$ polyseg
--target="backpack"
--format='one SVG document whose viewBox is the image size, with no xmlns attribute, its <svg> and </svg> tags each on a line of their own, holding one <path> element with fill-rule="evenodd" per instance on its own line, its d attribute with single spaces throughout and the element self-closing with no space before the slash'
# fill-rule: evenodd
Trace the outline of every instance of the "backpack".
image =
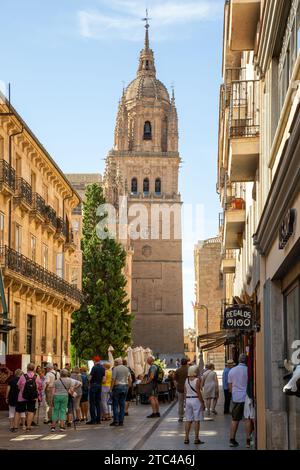
<svg viewBox="0 0 300 470">
<path fill-rule="evenodd" d="M 31 378 L 26 374 L 24 374 L 25 380 L 26 380 L 22 396 L 24 400 L 31 401 L 36 400 L 38 397 L 38 392 L 37 388 L 36 381 L 37 376 L 35 375 Z"/>
<path fill-rule="evenodd" d="M 162 383 L 164 378 L 164 371 L 160 363 L 154 362 L 154 366 L 155 364 L 157 371 L 156 369 L 155 381 L 158 383 Z"/>
</svg>

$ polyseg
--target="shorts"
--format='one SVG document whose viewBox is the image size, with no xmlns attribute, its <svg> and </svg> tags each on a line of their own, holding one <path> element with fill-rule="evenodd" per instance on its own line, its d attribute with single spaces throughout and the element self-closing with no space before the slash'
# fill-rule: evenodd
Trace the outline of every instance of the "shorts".
<svg viewBox="0 0 300 470">
<path fill-rule="evenodd" d="M 247 396 L 246 397 L 244 409 L 244 417 L 247 419 L 255 419 L 255 411 L 253 403 L 253 402 L 254 401 Z"/>
<path fill-rule="evenodd" d="M 198 398 L 198 397 L 194 398 L 186 398 L 185 415 L 186 421 L 191 422 L 198 421 L 202 421 L 203 416 L 203 412 L 201 408 L 201 404 Z"/>
<path fill-rule="evenodd" d="M 149 392 L 149 397 L 157 397 L 158 395 L 157 386 L 153 386 L 151 390 Z"/>
<path fill-rule="evenodd" d="M 239 403 L 233 402 L 232 415 L 233 422 L 234 421 L 240 421 L 243 419 L 244 411 L 244 407 L 245 403 L 243 402 Z"/>
<path fill-rule="evenodd" d="M 82 404 L 83 403 L 88 402 L 88 393 L 83 393 L 81 397 L 80 403 Z"/>
<path fill-rule="evenodd" d="M 14 406 L 9 405 L 9 419 L 13 419 L 15 417 L 16 407 Z M 26 417 L 25 412 L 21 412 L 20 415 L 21 418 L 25 418 Z"/>
<path fill-rule="evenodd" d="M 36 404 L 36 400 L 33 400 L 29 401 L 18 401 L 16 407 L 16 412 L 21 413 L 29 412 L 33 413 L 35 412 Z"/>
</svg>

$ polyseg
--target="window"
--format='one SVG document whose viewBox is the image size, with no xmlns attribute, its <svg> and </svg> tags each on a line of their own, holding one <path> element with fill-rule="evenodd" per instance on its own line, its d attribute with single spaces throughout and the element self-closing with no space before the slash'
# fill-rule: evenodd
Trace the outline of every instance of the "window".
<svg viewBox="0 0 300 470">
<path fill-rule="evenodd" d="M 143 182 L 143 192 L 146 194 L 150 193 L 149 192 L 149 179 L 147 178 L 145 178 Z"/>
<path fill-rule="evenodd" d="M 132 178 L 131 185 L 131 193 L 136 194 L 137 194 L 138 189 L 138 185 L 137 178 Z"/>
<path fill-rule="evenodd" d="M 161 194 L 161 182 L 160 178 L 157 178 L 155 181 L 155 193 L 157 194 Z"/>
<path fill-rule="evenodd" d="M 15 352 L 19 351 L 19 337 L 20 317 L 20 303 L 16 302 L 14 302 L 13 321 L 13 326 L 15 326 L 15 330 L 13 330 L 13 351 Z"/>
<path fill-rule="evenodd" d="M 41 353 L 46 353 L 46 345 L 47 327 L 47 313 L 48 312 L 44 311 L 42 312 L 42 316 L 41 335 Z"/>
<path fill-rule="evenodd" d="M 32 170 L 31 174 L 31 178 L 30 185 L 31 183 L 32 192 L 36 192 L 36 175 Z"/>
<path fill-rule="evenodd" d="M 42 264 L 44 268 L 44 269 L 48 269 L 48 246 L 45 244 L 43 244 L 42 247 Z"/>
<path fill-rule="evenodd" d="M 189 343 L 184 343 L 184 352 L 188 352 L 189 351 L 188 344 Z"/>
<path fill-rule="evenodd" d="M 57 315 L 54 315 L 53 320 L 53 353 L 56 354 L 57 354 L 57 335 L 58 319 Z"/>
<path fill-rule="evenodd" d="M 27 315 L 27 328 L 26 347 L 26 353 L 31 355 L 33 352 L 33 318 L 35 318 L 31 315 Z"/>
<path fill-rule="evenodd" d="M 146 60 L 145 63 L 145 69 L 148 70 L 149 70 L 149 60 Z"/>
<path fill-rule="evenodd" d="M 1 211 L 0 213 L 0 247 L 3 246 L 4 246 L 4 215 Z"/>
<path fill-rule="evenodd" d="M 22 241 L 22 227 L 18 224 L 16 224 L 15 229 L 15 250 L 20 253 L 21 253 Z"/>
<path fill-rule="evenodd" d="M 64 274 L 63 264 L 64 265 L 63 253 L 58 253 L 56 256 L 56 273 L 59 277 L 63 278 Z"/>
<path fill-rule="evenodd" d="M 36 260 L 36 244 L 37 242 L 36 237 L 31 234 L 30 237 L 30 254 L 31 260 L 35 262 Z"/>
<path fill-rule="evenodd" d="M 77 287 L 78 279 L 78 268 L 72 268 L 71 273 L 71 284 L 75 286 L 76 287 Z"/>
<path fill-rule="evenodd" d="M 16 158 L 16 174 L 19 178 L 21 176 L 22 172 L 22 162 L 21 157 L 17 155 Z"/>
<path fill-rule="evenodd" d="M 152 134 L 151 123 L 148 121 L 146 121 L 144 125 L 144 140 L 151 140 L 152 138 Z"/>
</svg>

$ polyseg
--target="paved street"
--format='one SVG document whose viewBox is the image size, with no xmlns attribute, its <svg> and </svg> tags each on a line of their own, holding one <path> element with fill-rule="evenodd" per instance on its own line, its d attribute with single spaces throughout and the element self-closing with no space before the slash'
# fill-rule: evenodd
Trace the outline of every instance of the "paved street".
<svg viewBox="0 0 300 470">
<path fill-rule="evenodd" d="M 194 436 L 193 431 L 190 436 L 190 445 L 184 445 L 184 423 L 179 423 L 177 413 L 177 402 L 161 404 L 161 416 L 159 420 L 145 418 L 150 412 L 150 406 L 132 403 L 129 412 L 130 416 L 125 418 L 124 427 L 120 428 L 112 428 L 106 422 L 98 426 L 78 425 L 76 431 L 71 427 L 65 434 L 58 431 L 54 434 L 50 432 L 49 426 L 43 424 L 41 418 L 39 427 L 34 427 L 31 432 L 21 431 L 15 434 L 8 432 L 8 421 L 6 417 L 6 412 L 0 412 L 0 449 L 48 449 L 89 450 L 93 449 L 112 450 L 116 449 L 123 450 L 193 450 L 197 449 L 206 450 L 229 450 L 228 443 L 229 429 L 231 417 L 222 415 L 223 399 L 221 391 L 220 401 L 217 407 L 218 415 L 207 419 L 201 424 L 200 438 L 205 444 L 198 446 L 193 445 Z M 239 449 L 245 449 L 245 441 L 244 426 L 242 422 L 236 439 L 241 443 Z"/>
</svg>

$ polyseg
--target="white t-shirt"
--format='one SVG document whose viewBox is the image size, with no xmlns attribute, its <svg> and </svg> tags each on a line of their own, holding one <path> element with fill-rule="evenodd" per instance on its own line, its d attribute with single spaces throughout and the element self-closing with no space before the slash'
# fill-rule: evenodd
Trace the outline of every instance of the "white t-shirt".
<svg viewBox="0 0 300 470">
<path fill-rule="evenodd" d="M 245 402 L 246 396 L 247 387 L 248 379 L 248 371 L 247 366 L 243 364 L 239 364 L 239 365 L 231 369 L 228 375 L 228 383 L 232 385 L 232 401 L 236 403 L 241 403 Z"/>
<path fill-rule="evenodd" d="M 60 378 L 60 376 L 59 372 L 52 370 L 48 372 L 47 372 L 45 376 L 45 379 L 44 386 L 48 385 L 47 389 L 48 388 L 53 388 L 55 380 Z"/>
</svg>

